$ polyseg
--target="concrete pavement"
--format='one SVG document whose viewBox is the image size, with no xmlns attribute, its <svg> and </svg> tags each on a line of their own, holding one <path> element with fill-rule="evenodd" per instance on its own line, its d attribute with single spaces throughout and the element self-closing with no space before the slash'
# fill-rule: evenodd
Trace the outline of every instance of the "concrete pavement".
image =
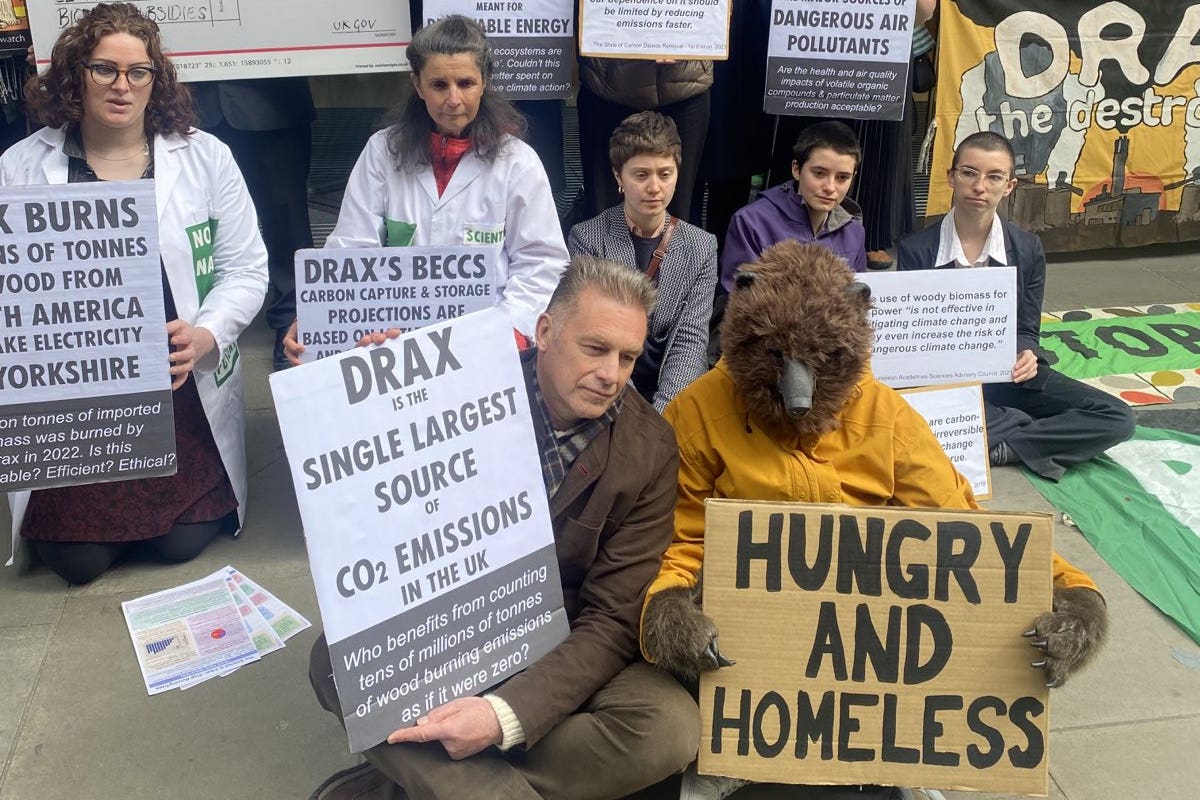
<svg viewBox="0 0 1200 800">
<path fill-rule="evenodd" d="M 222 538 L 191 564 L 171 566 L 124 562 L 89 586 L 70 589 L 44 567 L 0 572 L 0 800 L 87 798 L 103 800 L 246 798 L 304 798 L 327 774 L 356 762 L 336 721 L 317 706 L 306 681 L 307 656 L 320 624 L 295 504 L 267 383 L 272 339 L 259 321 L 241 340 L 246 371 L 250 499 L 246 529 L 239 539 Z M 1112 618 L 1111 643 L 1089 670 L 1053 695 L 1050 747 L 1051 797 L 1055 800 L 1184 800 L 1200 792 L 1200 648 L 1116 576 L 1077 532 L 1058 524 L 1055 544 L 1063 556 L 1092 573 L 1105 592 Z M 205 575 L 231 563 L 312 619 L 315 627 L 293 638 L 286 648 L 223 679 L 153 697 L 146 696 L 119 603 Z M 1074 257 L 1051 265 L 1046 295 L 1047 310 L 1200 300 L 1200 254 L 1194 244 Z M 1052 510 L 1017 469 L 994 470 L 997 509 Z M 951 793 L 953 800 L 1002 800 L 993 794 Z M 8 530 L 6 507 L 0 523 Z"/>
</svg>

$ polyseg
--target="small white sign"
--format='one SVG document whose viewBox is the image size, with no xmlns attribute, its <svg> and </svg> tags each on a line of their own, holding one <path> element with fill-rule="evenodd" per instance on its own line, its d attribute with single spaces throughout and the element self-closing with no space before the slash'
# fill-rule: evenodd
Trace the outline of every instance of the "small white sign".
<svg viewBox="0 0 1200 800">
<path fill-rule="evenodd" d="M 729 31 L 730 0 L 580 0 L 580 54 L 584 56 L 610 57 L 702 59 L 724 60 L 729 57 L 728 35 Z"/>
<path fill-rule="evenodd" d="M 308 362 L 352 348 L 363 335 L 393 328 L 411 330 L 494 306 L 497 301 L 496 270 L 497 247 L 433 246 L 428 247 L 307 249 L 295 252 L 295 281 L 300 342 L 305 348 L 300 360 Z"/>
<path fill-rule="evenodd" d="M 873 308 L 869 316 L 876 333 L 870 365 L 876 378 L 894 388 L 968 382 L 1009 382 L 1016 359 L 1016 269 L 1011 266 L 981 269 L 950 269 L 863 273 L 857 278 L 871 286 Z"/>
<path fill-rule="evenodd" d="M 991 499 L 990 472 L 982 389 L 979 383 L 964 384 L 904 390 L 899 393 L 926 421 L 945 452 L 960 474 L 968 481 L 977 500 Z"/>
<path fill-rule="evenodd" d="M 339 0 L 335 3 L 324 0 L 179 0 L 167 3 L 156 0 L 132 0 L 141 12 L 159 24 L 166 54 L 171 58 L 182 81 L 384 72 L 409 70 L 405 50 L 412 37 L 408 4 L 382 0 Z M 28 4 L 39 68 L 43 70 L 49 66 L 51 50 L 60 33 L 98 3 L 91 0 L 42 0 Z"/>
</svg>

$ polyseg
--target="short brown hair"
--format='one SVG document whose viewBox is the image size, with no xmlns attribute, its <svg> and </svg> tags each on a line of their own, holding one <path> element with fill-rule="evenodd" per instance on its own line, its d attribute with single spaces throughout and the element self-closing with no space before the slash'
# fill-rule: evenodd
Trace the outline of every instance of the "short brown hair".
<svg viewBox="0 0 1200 800">
<path fill-rule="evenodd" d="M 610 162 L 613 170 L 619 173 L 628 160 L 639 155 L 650 155 L 672 158 L 678 169 L 681 165 L 681 140 L 674 120 L 654 111 L 642 111 L 626 117 L 613 132 L 609 145 Z"/>
<path fill-rule="evenodd" d="M 551 313 L 556 310 L 572 308 L 586 289 L 593 288 L 603 296 L 620 304 L 644 309 L 647 316 L 651 313 L 657 301 L 657 290 L 652 282 L 640 271 L 612 261 L 585 254 L 576 254 L 571 260 L 552 295 L 546 310 Z"/>
<path fill-rule="evenodd" d="M 104 37 L 118 33 L 128 34 L 144 42 L 150 61 L 157 69 L 146 110 L 145 123 L 147 135 L 187 134 L 194 124 L 195 117 L 189 92 L 177 79 L 173 63 L 163 55 L 158 25 L 131 3 L 100 3 L 82 15 L 74 24 L 62 31 L 52 50 L 50 66 L 45 73 L 31 78 L 26 87 L 26 102 L 32 117 L 51 127 L 59 127 L 82 120 L 85 71 L 82 66 Z"/>
</svg>

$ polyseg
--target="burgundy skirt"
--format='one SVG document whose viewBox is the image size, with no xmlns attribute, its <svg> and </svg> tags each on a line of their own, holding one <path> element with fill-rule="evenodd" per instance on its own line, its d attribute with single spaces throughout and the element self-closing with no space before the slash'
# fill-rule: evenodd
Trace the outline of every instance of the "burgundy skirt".
<svg viewBox="0 0 1200 800">
<path fill-rule="evenodd" d="M 193 375 L 173 394 L 178 472 L 171 476 L 81 485 L 33 491 L 20 533 L 28 539 L 37 541 L 110 543 L 138 541 L 165 535 L 175 524 L 217 520 L 237 509 L 236 497 L 217 448 L 196 387 L 196 380 L 213 380 L 212 375 Z"/>
</svg>

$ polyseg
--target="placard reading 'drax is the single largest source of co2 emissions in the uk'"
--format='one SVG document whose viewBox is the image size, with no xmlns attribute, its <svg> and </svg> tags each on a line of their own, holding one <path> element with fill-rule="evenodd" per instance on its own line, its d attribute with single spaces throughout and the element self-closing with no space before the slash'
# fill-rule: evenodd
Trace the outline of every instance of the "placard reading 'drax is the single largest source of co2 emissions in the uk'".
<svg viewBox="0 0 1200 800">
<path fill-rule="evenodd" d="M 303 523 L 310 564 L 351 749 L 360 752 L 454 697 L 477 694 L 523 669 L 557 645 L 568 633 L 551 522 L 523 373 L 507 314 L 495 308 L 420 329 L 380 346 L 356 349 L 272 375 L 271 386 Z"/>
</svg>

